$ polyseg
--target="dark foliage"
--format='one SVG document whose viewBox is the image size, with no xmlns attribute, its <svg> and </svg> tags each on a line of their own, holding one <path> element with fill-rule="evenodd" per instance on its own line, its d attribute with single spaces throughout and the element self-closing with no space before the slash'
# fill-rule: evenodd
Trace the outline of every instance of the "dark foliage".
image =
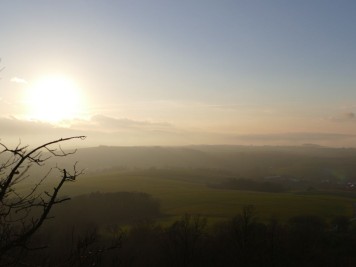
<svg viewBox="0 0 356 267">
<path fill-rule="evenodd" d="M 148 219 L 154 219 L 161 215 L 159 201 L 155 199 L 150 195 L 146 193 L 136 192 L 126 192 L 104 193 L 96 192 L 88 195 L 84 195 L 75 197 L 69 202 L 65 203 L 53 210 L 53 214 L 56 218 L 56 222 L 53 222 L 56 226 L 61 225 L 76 226 L 91 223 L 91 224 L 102 225 L 129 224 Z"/>
<path fill-rule="evenodd" d="M 62 233 L 62 236 L 67 236 L 67 241 L 62 242 L 62 246 L 58 246 L 49 253 L 48 249 L 37 252 L 38 258 L 32 260 L 35 264 L 28 266 L 195 266 L 208 266 L 279 267 L 312 266 L 347 267 L 356 266 L 356 256 L 354 252 L 356 245 L 356 234 L 354 223 L 348 219 L 347 227 L 344 227 L 346 218 L 335 218 L 330 224 L 315 216 L 300 216 L 292 218 L 287 223 L 281 223 L 275 220 L 265 223 L 259 221 L 253 206 L 246 206 L 231 220 L 218 224 L 211 228 L 206 227 L 206 219 L 200 216 L 185 215 L 166 228 L 148 220 L 133 224 L 126 232 L 122 232 L 120 228 L 112 226 L 99 229 L 94 225 L 81 229 L 81 233 L 73 235 L 73 232 Z M 114 240 L 116 240 L 116 246 L 112 246 Z M 113 196 L 108 195 L 108 199 Z"/>
</svg>

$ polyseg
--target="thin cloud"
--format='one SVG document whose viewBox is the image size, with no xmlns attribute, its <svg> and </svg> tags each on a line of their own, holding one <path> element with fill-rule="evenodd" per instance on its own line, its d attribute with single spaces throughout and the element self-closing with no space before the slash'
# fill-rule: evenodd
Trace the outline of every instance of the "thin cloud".
<svg viewBox="0 0 356 267">
<path fill-rule="evenodd" d="M 126 118 L 116 118 L 103 115 L 95 115 L 89 120 L 76 120 L 71 123 L 71 128 L 75 128 L 91 130 L 107 132 L 112 132 L 131 129 L 132 130 L 160 130 L 173 128 L 173 126 L 168 123 L 164 122 L 157 122 L 134 120 Z"/>
<path fill-rule="evenodd" d="M 345 119 L 350 120 L 355 120 L 356 118 L 356 117 L 355 113 L 351 112 L 343 114 Z"/>
<path fill-rule="evenodd" d="M 349 122 L 356 121 L 356 114 L 353 112 L 345 112 L 343 113 L 342 113 L 338 115 L 334 116 L 330 118 L 331 121 L 340 122 Z"/>
<path fill-rule="evenodd" d="M 287 141 L 296 142 L 301 141 L 299 142 L 312 141 L 329 141 L 346 139 L 351 138 L 356 138 L 356 135 L 349 134 L 329 133 L 311 133 L 305 132 L 307 133 L 298 132 L 300 133 L 292 133 L 270 134 L 260 134 L 242 135 L 236 136 L 236 138 L 241 140 L 256 141 Z"/>
<path fill-rule="evenodd" d="M 24 79 L 16 77 L 12 77 L 10 81 L 16 83 L 25 84 L 29 83 Z"/>
<path fill-rule="evenodd" d="M 1 133 L 3 135 L 18 135 L 19 138 L 23 135 L 28 135 L 52 132 L 59 130 L 56 127 L 48 123 L 41 122 L 35 121 L 29 121 L 18 119 L 14 117 L 10 117 L 8 118 L 4 117 L 0 117 Z"/>
</svg>

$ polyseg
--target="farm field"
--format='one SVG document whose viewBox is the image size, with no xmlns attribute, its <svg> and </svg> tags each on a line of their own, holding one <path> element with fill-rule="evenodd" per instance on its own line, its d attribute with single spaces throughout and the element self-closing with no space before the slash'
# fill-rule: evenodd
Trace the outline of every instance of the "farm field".
<svg viewBox="0 0 356 267">
<path fill-rule="evenodd" d="M 101 193 L 122 191 L 137 192 L 144 192 L 149 194 L 160 201 L 161 207 L 161 211 L 165 216 L 159 220 L 163 224 L 172 222 L 186 213 L 191 214 L 198 214 L 207 218 L 210 224 L 231 218 L 239 212 L 244 205 L 254 205 L 260 220 L 267 221 L 273 217 L 281 221 L 285 221 L 294 216 L 301 215 L 316 215 L 328 220 L 336 216 L 352 216 L 353 206 L 355 199 L 351 197 L 337 196 L 326 194 L 299 194 L 291 192 L 287 193 L 272 193 L 232 190 L 215 189 L 207 186 L 201 179 L 171 177 L 170 173 L 153 175 L 149 173 L 112 172 L 106 173 L 82 176 L 76 183 L 67 184 L 63 194 L 78 195 L 94 192 L 103 192 Z"/>
</svg>

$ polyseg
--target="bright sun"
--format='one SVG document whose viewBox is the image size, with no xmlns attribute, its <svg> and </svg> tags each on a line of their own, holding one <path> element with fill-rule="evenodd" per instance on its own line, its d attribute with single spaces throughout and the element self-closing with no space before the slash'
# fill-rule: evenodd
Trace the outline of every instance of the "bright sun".
<svg viewBox="0 0 356 267">
<path fill-rule="evenodd" d="M 63 76 L 47 76 L 42 78 L 37 82 L 28 88 L 25 100 L 28 105 L 28 114 L 29 118 L 43 121 L 54 122 L 58 122 L 64 120 L 73 118 L 79 115 L 83 109 L 83 97 L 78 86 L 71 80 Z"/>
</svg>

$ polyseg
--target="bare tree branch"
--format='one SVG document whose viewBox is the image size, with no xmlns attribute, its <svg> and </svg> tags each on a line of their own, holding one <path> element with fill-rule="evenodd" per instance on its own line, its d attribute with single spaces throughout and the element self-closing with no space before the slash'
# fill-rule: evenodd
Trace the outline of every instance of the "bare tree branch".
<svg viewBox="0 0 356 267">
<path fill-rule="evenodd" d="M 26 146 L 21 145 L 21 142 L 13 149 L 0 142 L 1 151 L 0 152 L 0 265 L 2 266 L 2 259 L 9 259 L 8 254 L 13 250 L 29 250 L 28 242 L 31 238 L 41 227 L 46 219 L 50 219 L 49 214 L 54 205 L 62 203 L 71 198 L 58 198 L 58 195 L 65 182 L 73 181 L 84 172 L 77 169 L 77 163 L 74 164 L 72 172 L 60 167 L 50 168 L 48 172 L 28 189 L 24 192 L 19 190 L 21 184 L 30 177 L 29 170 L 32 166 L 44 166 L 47 160 L 53 157 L 65 157 L 73 154 L 78 150 L 73 150 L 68 152 L 64 151 L 60 145 L 63 142 L 78 139 L 82 140 L 86 138 L 85 136 L 72 136 L 74 137 L 63 138 L 52 141 L 39 146 L 31 150 Z M 45 191 L 39 188 L 48 177 L 54 175 L 54 170 L 59 176 L 59 181 L 52 191 Z M 41 211 L 35 215 L 34 210 Z M 55 149 L 53 145 L 59 145 Z M 46 246 L 39 246 L 37 249 Z M 49 153 L 46 155 L 42 152 Z"/>
</svg>

